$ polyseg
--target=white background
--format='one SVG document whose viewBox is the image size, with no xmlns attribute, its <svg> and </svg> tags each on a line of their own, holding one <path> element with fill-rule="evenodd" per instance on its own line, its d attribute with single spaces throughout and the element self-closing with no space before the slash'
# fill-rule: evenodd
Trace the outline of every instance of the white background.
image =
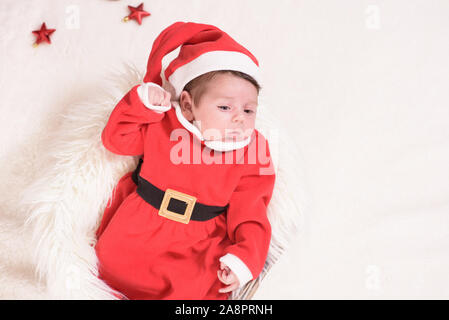
<svg viewBox="0 0 449 320">
<path fill-rule="evenodd" d="M 94 95 L 111 71 L 123 69 L 123 62 L 133 63 L 144 71 L 153 40 L 166 27 L 176 21 L 190 21 L 213 24 L 227 32 L 254 53 L 261 63 L 263 78 L 261 100 L 268 107 L 276 109 L 285 127 L 294 138 L 304 159 L 301 165 L 306 175 L 312 206 L 305 220 L 304 233 L 297 236 L 294 246 L 273 269 L 254 297 L 260 299 L 346 298 L 449 298 L 449 62 L 449 1 L 371 0 L 324 1 L 198 0 L 145 1 L 144 9 L 151 13 L 140 26 L 134 21 L 125 23 L 120 20 L 128 14 L 127 5 L 137 6 L 141 1 L 73 0 L 42 0 L 26 1 L 0 0 L 0 178 L 15 165 L 9 155 L 19 152 L 28 139 L 45 127 L 53 116 L 72 103 Z M 34 37 L 30 31 L 39 29 L 42 22 L 57 30 L 51 37 L 52 43 L 33 48 Z M 296 191 L 288 190 L 293 198 Z"/>
</svg>

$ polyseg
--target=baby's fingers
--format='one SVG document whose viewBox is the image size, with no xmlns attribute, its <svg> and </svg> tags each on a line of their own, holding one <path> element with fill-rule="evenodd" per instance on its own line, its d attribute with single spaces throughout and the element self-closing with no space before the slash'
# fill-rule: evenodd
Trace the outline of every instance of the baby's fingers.
<svg viewBox="0 0 449 320">
<path fill-rule="evenodd" d="M 167 91 L 165 91 L 164 94 L 163 101 L 161 105 L 164 106 L 170 106 L 170 104 L 171 94 Z"/>
<path fill-rule="evenodd" d="M 161 90 L 156 88 L 149 88 L 148 94 L 148 98 L 149 102 L 153 105 L 158 105 L 160 106 L 164 100 L 164 91 Z"/>
<path fill-rule="evenodd" d="M 218 270 L 217 273 L 219 280 L 223 283 L 230 286 L 218 289 L 220 293 L 224 293 L 232 291 L 238 288 L 239 284 L 239 282 L 237 278 L 233 272 L 228 273 L 226 269 L 224 270 Z M 223 267 L 225 266 L 220 266 Z"/>
<path fill-rule="evenodd" d="M 236 281 L 237 281 L 237 279 L 234 273 L 228 273 L 225 271 L 218 271 L 218 276 L 221 282 L 222 282 L 225 284 L 230 284 Z"/>
<path fill-rule="evenodd" d="M 219 280 L 223 283 L 228 284 L 226 280 L 225 279 L 224 272 L 220 270 L 218 270 L 217 273 Z"/>
<path fill-rule="evenodd" d="M 235 282 L 230 285 L 226 287 L 222 288 L 219 289 L 220 294 L 221 293 L 225 293 L 233 291 L 238 288 L 238 283 Z"/>
</svg>

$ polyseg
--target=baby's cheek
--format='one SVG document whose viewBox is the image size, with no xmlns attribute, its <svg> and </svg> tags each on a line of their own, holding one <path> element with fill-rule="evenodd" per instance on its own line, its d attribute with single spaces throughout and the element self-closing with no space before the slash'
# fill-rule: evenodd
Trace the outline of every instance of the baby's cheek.
<svg viewBox="0 0 449 320">
<path fill-rule="evenodd" d="M 224 136 L 222 131 L 217 128 L 207 128 L 202 132 L 203 136 L 206 140 L 221 140 Z"/>
<path fill-rule="evenodd" d="M 219 140 L 223 138 L 224 136 L 225 131 L 225 127 L 220 122 L 208 121 L 203 121 L 202 124 L 202 133 L 203 137 L 207 140 Z"/>
<path fill-rule="evenodd" d="M 251 136 L 254 131 L 254 128 L 252 127 L 250 127 L 243 130 L 243 136 L 245 139 Z"/>
</svg>

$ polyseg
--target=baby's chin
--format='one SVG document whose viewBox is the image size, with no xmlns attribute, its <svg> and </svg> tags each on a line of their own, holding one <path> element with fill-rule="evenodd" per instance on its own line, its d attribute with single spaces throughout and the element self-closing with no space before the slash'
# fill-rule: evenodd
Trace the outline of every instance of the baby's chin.
<svg viewBox="0 0 449 320">
<path fill-rule="evenodd" d="M 240 142 L 245 140 L 249 137 L 247 136 L 242 136 L 240 137 L 232 136 L 230 137 L 225 137 L 220 139 L 220 138 L 213 137 L 207 138 L 204 140 L 213 141 L 230 142 Z"/>
<path fill-rule="evenodd" d="M 239 142 L 247 139 L 249 137 L 245 136 L 241 136 L 235 137 L 237 136 L 232 136 L 230 137 L 225 137 L 220 141 L 227 142 Z"/>
<path fill-rule="evenodd" d="M 208 137 L 209 136 L 205 135 L 207 141 L 208 140 L 213 141 L 232 142 L 240 142 L 245 140 L 249 138 L 253 132 L 253 130 L 249 131 L 251 132 L 246 131 L 248 132 L 229 133 L 225 132 L 222 137 L 212 135 Z"/>
<path fill-rule="evenodd" d="M 245 140 L 249 138 L 249 135 L 239 135 L 237 136 L 234 135 L 230 136 L 225 136 L 224 138 L 220 139 L 219 140 L 223 142 L 240 142 Z"/>
</svg>

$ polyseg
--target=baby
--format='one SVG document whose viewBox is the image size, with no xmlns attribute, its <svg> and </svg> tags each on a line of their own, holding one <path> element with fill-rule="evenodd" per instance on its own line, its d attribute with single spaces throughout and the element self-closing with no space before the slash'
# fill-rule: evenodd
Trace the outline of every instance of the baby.
<svg viewBox="0 0 449 320">
<path fill-rule="evenodd" d="M 106 283 L 129 299 L 227 299 L 232 291 L 242 287 L 249 281 L 258 277 L 264 265 L 271 237 L 271 229 L 266 212 L 272 193 L 275 179 L 267 143 L 263 136 L 254 129 L 260 88 L 257 79 L 258 62 L 252 54 L 221 30 L 211 25 L 177 22 L 163 31 L 154 42 L 143 84 L 133 87 L 114 109 L 102 134 L 102 142 L 107 149 L 117 154 L 142 156 L 138 168 L 122 177 L 117 186 L 97 233 L 98 241 L 96 246 L 100 276 Z M 160 77 L 162 57 L 180 46 L 180 53 L 165 70 L 165 81 Z M 185 153 L 181 162 L 175 160 L 179 150 Z M 200 150 L 200 159 L 196 159 L 194 150 Z"/>
</svg>

